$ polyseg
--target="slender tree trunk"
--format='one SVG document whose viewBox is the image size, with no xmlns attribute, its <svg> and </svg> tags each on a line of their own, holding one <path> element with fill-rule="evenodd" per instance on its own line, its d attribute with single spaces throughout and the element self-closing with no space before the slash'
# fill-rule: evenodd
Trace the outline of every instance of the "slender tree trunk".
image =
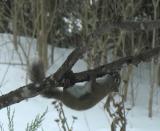
<svg viewBox="0 0 160 131">
<path fill-rule="evenodd" d="M 153 110 L 152 112 L 153 108 L 152 110 L 153 102 L 153 98 L 155 83 L 156 75 L 155 70 L 156 72 L 156 66 L 154 60 L 154 58 L 152 58 L 151 65 L 151 85 L 149 95 L 149 100 L 148 109 L 149 113 L 148 111 L 148 116 L 151 117 L 153 116 Z M 155 0 L 157 1 L 152 1 L 154 8 L 154 20 L 158 19 L 157 18 L 157 11 L 160 0 Z M 154 29 L 153 32 L 152 44 L 152 48 L 155 48 L 156 38 L 156 29 Z"/>
<path fill-rule="evenodd" d="M 128 67 L 128 71 L 124 73 L 126 73 L 125 76 L 126 74 L 126 78 L 124 84 L 124 100 L 126 101 L 127 100 L 128 90 L 130 78 L 132 71 L 132 65 L 129 65 Z"/>
<path fill-rule="evenodd" d="M 43 61 L 46 69 L 48 65 L 48 59 L 47 55 L 48 57 L 48 51 L 47 40 L 48 34 L 47 34 L 46 19 L 46 13 L 44 0 L 40 0 L 39 3 L 40 1 L 39 5 L 39 9 L 38 9 L 41 15 L 40 16 L 40 26 L 38 27 L 39 29 L 37 30 L 40 30 L 36 33 L 38 33 L 38 38 L 37 42 L 38 46 L 38 54 L 39 56 Z"/>
</svg>

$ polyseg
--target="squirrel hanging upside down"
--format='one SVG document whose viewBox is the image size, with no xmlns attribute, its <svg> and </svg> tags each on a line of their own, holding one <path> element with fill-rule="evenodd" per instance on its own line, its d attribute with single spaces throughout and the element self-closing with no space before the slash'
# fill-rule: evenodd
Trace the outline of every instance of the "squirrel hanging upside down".
<svg viewBox="0 0 160 131">
<path fill-rule="evenodd" d="M 83 85 L 81 86 L 76 84 L 71 87 L 67 88 L 63 88 L 63 90 L 61 90 L 57 87 L 52 89 L 46 90 L 40 94 L 43 95 L 41 96 L 48 98 L 53 98 L 59 100 L 68 107 L 75 110 L 85 110 L 90 108 L 97 104 L 100 100 L 101 100 L 109 93 L 115 91 L 117 92 L 118 91 L 117 87 L 119 84 L 120 77 L 119 74 L 113 74 L 111 75 L 107 75 L 100 79 L 96 80 L 97 79 L 93 77 L 95 76 L 91 76 L 91 80 Z M 30 66 L 29 67 L 29 76 L 30 80 L 34 83 L 40 83 L 45 77 L 45 73 L 44 66 L 42 60 L 37 60 L 33 62 L 32 62 Z M 64 85 L 65 87 L 65 82 L 71 81 L 72 80 L 64 79 Z"/>
</svg>

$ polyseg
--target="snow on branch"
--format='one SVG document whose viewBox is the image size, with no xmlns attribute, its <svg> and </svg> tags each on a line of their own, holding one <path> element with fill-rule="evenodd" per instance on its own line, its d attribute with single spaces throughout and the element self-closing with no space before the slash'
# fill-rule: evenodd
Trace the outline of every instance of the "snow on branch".
<svg viewBox="0 0 160 131">
<path fill-rule="evenodd" d="M 64 85 L 63 80 L 64 75 L 70 70 L 76 62 L 82 55 L 87 49 L 83 48 L 77 48 L 70 54 L 64 63 L 58 70 L 56 73 L 44 79 L 39 85 L 32 83 L 19 88 L 16 90 L 12 91 L 7 94 L 0 96 L 0 109 L 11 105 L 19 102 L 25 99 L 37 96 L 37 95 L 41 94 L 41 92 L 45 91 L 45 90 L 57 87 L 62 86 Z M 108 73 L 115 72 L 119 70 L 125 66 L 123 65 L 134 64 L 132 65 L 137 65 L 141 62 L 145 62 L 144 61 L 157 55 L 160 53 L 160 47 L 156 47 L 156 48 L 151 49 L 143 52 L 134 56 L 131 56 L 125 57 L 108 64 L 100 66 L 94 69 L 81 72 L 71 74 L 75 77 L 73 83 L 81 82 L 85 81 L 89 81 L 92 75 L 94 74 L 95 78 L 103 76 Z M 113 88 L 109 91 L 111 92 Z M 70 77 L 67 78 L 70 79 Z"/>
</svg>

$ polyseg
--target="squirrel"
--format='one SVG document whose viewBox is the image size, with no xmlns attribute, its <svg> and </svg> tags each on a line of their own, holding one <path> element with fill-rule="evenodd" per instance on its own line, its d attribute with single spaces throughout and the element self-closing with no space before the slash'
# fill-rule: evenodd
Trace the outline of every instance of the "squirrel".
<svg viewBox="0 0 160 131">
<path fill-rule="evenodd" d="M 72 85 L 72 87 L 66 88 L 64 86 L 63 90 L 58 89 L 60 88 L 55 88 L 46 90 L 41 93 L 42 96 L 48 98 L 53 98 L 57 100 L 59 100 L 65 105 L 70 108 L 74 110 L 78 110 L 79 111 L 88 109 L 92 107 L 98 103 L 101 100 L 109 93 L 112 91 L 117 91 L 117 86 L 115 89 L 115 84 L 111 84 L 115 82 L 116 84 L 115 80 L 116 76 L 110 75 L 110 78 L 108 75 L 104 77 L 103 80 L 98 81 L 100 80 L 92 79 L 92 80 L 85 83 L 85 84 L 81 86 L 74 84 L 76 85 Z M 29 67 L 29 76 L 30 80 L 34 83 L 40 83 L 45 77 L 45 72 L 43 62 L 42 60 L 37 60 L 33 62 L 32 62 Z M 71 79 L 70 81 L 72 81 Z"/>
</svg>

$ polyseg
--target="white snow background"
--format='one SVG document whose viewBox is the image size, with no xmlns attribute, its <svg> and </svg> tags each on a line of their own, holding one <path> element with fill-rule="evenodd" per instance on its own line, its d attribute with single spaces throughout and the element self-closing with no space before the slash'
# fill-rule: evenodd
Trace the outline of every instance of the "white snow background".
<svg viewBox="0 0 160 131">
<path fill-rule="evenodd" d="M 140 64 L 139 66 L 134 68 L 133 76 L 133 80 L 135 91 L 135 105 L 132 109 L 130 99 L 129 97 L 125 107 L 131 108 L 131 110 L 127 112 L 127 131 L 160 131 L 160 88 L 155 88 L 153 111 L 153 118 L 148 118 L 148 109 L 149 89 L 150 85 L 149 70 L 149 64 Z M 19 39 L 19 43 L 20 45 L 18 51 L 19 52 L 15 51 L 12 40 L 13 40 L 12 35 L 6 34 L 0 34 L 0 90 L 2 95 L 16 89 L 26 84 L 27 79 L 26 66 L 14 65 L 9 65 L 6 63 L 12 63 L 21 64 L 21 62 L 26 63 L 26 58 L 25 60 L 24 52 L 29 54 L 30 59 L 33 59 L 36 55 L 35 51 L 36 47 L 35 46 L 36 40 L 31 38 L 21 37 Z M 42 127 L 46 131 L 59 131 L 58 125 L 54 120 L 58 118 L 58 114 L 51 103 L 53 100 L 44 98 L 40 96 L 37 96 L 13 105 L 11 107 L 11 111 L 15 110 L 14 127 L 15 131 L 25 131 L 28 122 L 31 122 L 35 118 L 37 114 L 42 114 L 48 106 L 48 111 L 43 122 L 41 127 L 38 131 L 42 131 Z M 75 111 L 68 108 L 64 106 L 64 110 L 70 125 L 72 121 L 72 116 L 78 117 L 78 120 L 75 121 L 73 128 L 74 131 L 109 131 L 110 129 L 111 120 L 104 110 L 101 102 L 94 107 L 88 110 L 84 111 Z M 67 49 L 55 48 L 55 64 L 49 69 L 47 73 L 48 75 L 54 73 L 61 65 L 73 49 Z M 2 123 L 6 131 L 8 130 L 7 108 L 3 108 L 5 109 L 0 110 L 0 123 Z M 73 68 L 73 72 L 78 72 L 86 70 L 86 66 L 85 61 L 79 60 Z"/>
</svg>

